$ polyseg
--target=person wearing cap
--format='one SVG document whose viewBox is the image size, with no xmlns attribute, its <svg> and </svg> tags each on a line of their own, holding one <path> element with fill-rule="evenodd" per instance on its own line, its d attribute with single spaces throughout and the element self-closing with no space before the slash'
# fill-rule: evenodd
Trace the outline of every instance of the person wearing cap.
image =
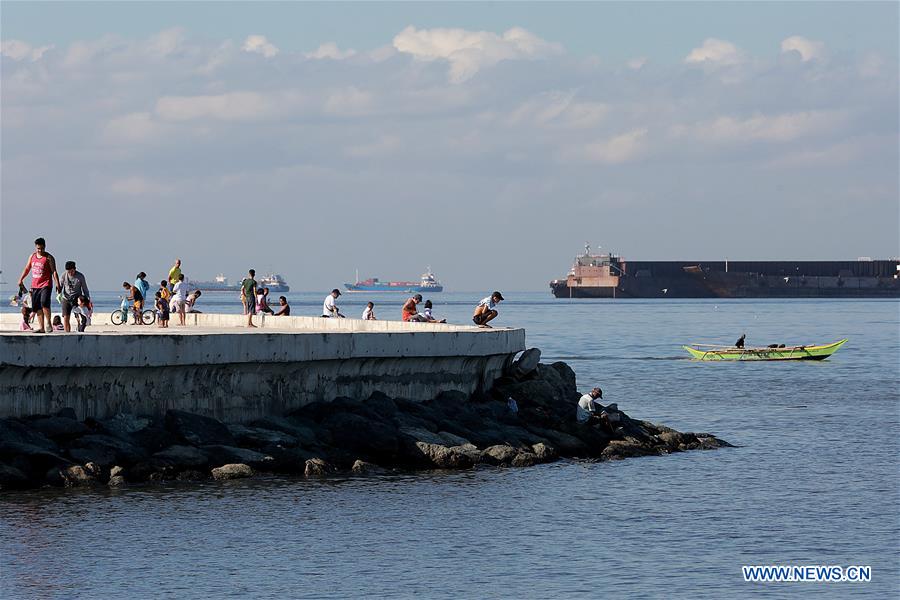
<svg viewBox="0 0 900 600">
<path fill-rule="evenodd" d="M 423 322 L 427 320 L 424 315 L 418 313 L 417 305 L 421 302 L 423 298 L 421 294 L 415 294 L 404 303 L 401 315 L 404 322 Z"/>
<path fill-rule="evenodd" d="M 499 291 L 494 291 L 491 296 L 487 297 L 480 301 L 475 310 L 473 317 L 473 322 L 480 327 L 491 327 L 487 323 L 498 316 L 498 304 L 505 299 Z"/>
<path fill-rule="evenodd" d="M 339 289 L 335 288 L 325 298 L 323 305 L 323 312 L 322 316 L 328 318 L 345 318 L 345 315 L 341 314 L 337 305 L 336 304 L 336 300 L 341 294 Z"/>
<path fill-rule="evenodd" d="M 78 305 L 78 298 L 84 296 L 87 300 L 87 305 L 90 306 L 90 293 L 84 275 L 80 272 L 76 270 L 76 263 L 70 260 L 65 263 L 65 271 L 61 279 L 60 284 L 62 289 L 61 294 L 61 306 L 62 308 L 64 329 L 67 333 L 71 331 L 70 317 L 73 311 Z"/>
<path fill-rule="evenodd" d="M 576 406 L 576 419 L 579 425 L 599 423 L 604 430 L 611 434 L 617 434 L 620 430 L 613 425 L 613 421 L 619 422 L 619 414 L 616 404 L 611 404 L 605 408 L 595 400 L 602 399 L 602 390 L 598 387 L 594 387 L 589 393 L 582 395 Z"/>
</svg>

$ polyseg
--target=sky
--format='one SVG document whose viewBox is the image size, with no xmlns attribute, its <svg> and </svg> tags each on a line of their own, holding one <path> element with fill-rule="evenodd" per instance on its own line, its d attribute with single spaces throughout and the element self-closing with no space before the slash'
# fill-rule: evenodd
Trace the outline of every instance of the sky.
<svg viewBox="0 0 900 600">
<path fill-rule="evenodd" d="M 0 6 L 0 267 L 7 285 L 15 282 L 38 235 L 60 262 L 75 259 L 94 289 L 113 289 L 142 270 L 159 280 L 178 256 L 188 277 L 202 281 L 222 272 L 235 281 L 249 269 L 281 272 L 296 291 L 328 290 L 354 278 L 412 279 L 430 265 L 449 291 L 548 290 L 547 281 L 564 275 L 586 241 L 634 260 L 850 259 L 900 256 L 900 184 L 898 142 L 898 2 L 668 3 L 222 3 L 3 2 Z"/>
</svg>

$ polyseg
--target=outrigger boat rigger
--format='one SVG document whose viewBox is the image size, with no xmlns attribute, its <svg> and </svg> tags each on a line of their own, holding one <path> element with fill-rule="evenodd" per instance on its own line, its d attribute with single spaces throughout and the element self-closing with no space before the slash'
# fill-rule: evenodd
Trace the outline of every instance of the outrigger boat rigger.
<svg viewBox="0 0 900 600">
<path fill-rule="evenodd" d="M 822 360 L 830 356 L 849 340 L 845 339 L 826 345 L 812 345 L 776 348 L 743 348 L 697 344 L 682 347 L 698 360 L 713 361 L 720 360 L 735 361 L 758 360 Z"/>
</svg>

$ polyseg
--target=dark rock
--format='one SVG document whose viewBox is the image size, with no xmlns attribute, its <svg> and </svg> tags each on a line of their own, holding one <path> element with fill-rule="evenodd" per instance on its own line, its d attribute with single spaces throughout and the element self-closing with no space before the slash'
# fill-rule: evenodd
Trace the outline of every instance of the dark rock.
<svg viewBox="0 0 900 600">
<path fill-rule="evenodd" d="M 57 412 L 55 416 L 58 417 L 65 418 L 73 420 L 77 420 L 77 415 L 73 407 L 64 407 Z"/>
<path fill-rule="evenodd" d="M 549 366 L 552 368 L 559 374 L 565 389 L 571 394 L 578 394 L 577 390 L 576 375 L 573 369 L 566 363 L 561 361 L 556 361 Z"/>
<path fill-rule="evenodd" d="M 235 442 L 227 427 L 219 421 L 212 418 L 177 410 L 167 410 L 165 418 L 166 428 L 174 434 L 190 444 L 197 446 L 216 445 L 233 446 Z"/>
<path fill-rule="evenodd" d="M 529 430 L 542 437 L 550 441 L 558 450 L 561 455 L 566 456 L 585 456 L 589 448 L 585 442 L 578 438 L 562 431 L 529 426 Z"/>
<path fill-rule="evenodd" d="M 41 433 L 33 430 L 29 427 L 17 420 L 13 419 L 0 419 L 0 444 L 9 443 L 26 444 L 30 446 L 35 446 L 51 452 L 58 452 L 58 447 L 54 442 Z"/>
<path fill-rule="evenodd" d="M 304 474 L 306 478 L 319 478 L 328 476 L 336 471 L 330 464 L 320 458 L 313 458 L 306 461 L 305 465 Z"/>
<path fill-rule="evenodd" d="M 108 447 L 93 446 L 86 448 L 77 447 L 71 448 L 67 451 L 68 456 L 75 462 L 81 464 L 92 462 L 104 466 L 109 466 L 117 462 L 117 456 L 115 451 Z"/>
<path fill-rule="evenodd" d="M 253 450 L 246 449 L 230 446 L 214 445 L 212 446 L 204 446 L 200 449 L 209 457 L 209 465 L 214 466 L 219 466 L 234 463 L 240 463 L 247 464 L 258 470 L 272 470 L 276 464 L 273 457 Z"/>
<path fill-rule="evenodd" d="M 100 467 L 93 463 L 89 463 L 83 466 L 79 465 L 73 465 L 60 470 L 60 474 L 64 482 L 65 487 L 82 487 L 98 485 L 101 472 Z"/>
<path fill-rule="evenodd" d="M 119 488 L 127 486 L 127 483 L 125 477 L 121 475 L 114 475 L 116 476 L 111 476 L 109 480 L 107 485 L 111 488 Z"/>
<path fill-rule="evenodd" d="M 378 463 L 390 462 L 398 457 L 399 449 L 399 431 L 387 423 L 372 421 L 359 415 L 346 413 L 329 415 L 321 424 L 330 431 L 333 444 L 341 449 Z"/>
<path fill-rule="evenodd" d="M 254 474 L 253 469 L 245 464 L 238 463 L 234 464 L 228 464 L 212 469 L 211 474 L 214 480 L 226 480 L 250 477 Z"/>
<path fill-rule="evenodd" d="M 71 462 L 58 454 L 43 447 L 26 443 L 14 442 L 0 442 L 0 459 L 32 479 L 41 479 L 49 471 L 71 466 Z"/>
<path fill-rule="evenodd" d="M 207 454 L 200 450 L 191 446 L 176 445 L 154 454 L 153 458 L 167 462 L 178 470 L 197 469 L 202 469 L 206 467 L 209 461 Z"/>
<path fill-rule="evenodd" d="M 538 462 L 549 462 L 558 458 L 558 452 L 554 447 L 543 443 L 537 443 L 532 446 L 532 450 L 535 455 Z"/>
<path fill-rule="evenodd" d="M 610 442 L 602 452 L 601 457 L 604 460 L 617 460 L 632 457 L 655 455 L 659 454 L 659 451 L 633 438 L 627 438 L 624 440 L 614 440 Z"/>
<path fill-rule="evenodd" d="M 162 450 L 173 445 L 180 445 L 184 443 L 182 439 L 166 429 L 153 425 L 143 428 L 131 434 L 125 434 L 120 437 L 138 445 L 147 452 L 151 454 Z"/>
<path fill-rule="evenodd" d="M 516 361 L 512 364 L 512 372 L 514 376 L 520 378 L 526 376 L 536 369 L 540 361 L 541 351 L 536 348 L 531 348 L 525 350 Z"/>
<path fill-rule="evenodd" d="M 532 466 L 539 462 L 535 454 L 531 452 L 523 451 L 519 451 L 509 464 L 514 467 L 523 467 Z"/>
<path fill-rule="evenodd" d="M 110 418 L 100 422 L 99 424 L 104 433 L 118 437 L 127 438 L 151 426 L 151 420 L 144 417 L 140 417 L 127 413 L 119 413 Z"/>
<path fill-rule="evenodd" d="M 176 476 L 178 471 L 170 462 L 163 459 L 149 458 L 135 464 L 128 469 L 126 479 L 130 482 L 159 481 L 173 480 Z"/>
<path fill-rule="evenodd" d="M 142 448 L 122 438 L 101 434 L 93 434 L 79 437 L 68 451 L 70 455 L 81 460 L 86 457 L 95 456 L 95 461 L 104 466 L 109 466 L 114 463 L 130 464 L 146 458 L 147 454 Z M 111 453 L 114 460 L 108 460 Z"/>
<path fill-rule="evenodd" d="M 299 418 L 289 418 L 273 416 L 269 416 L 252 422 L 250 426 L 262 429 L 284 433 L 295 439 L 298 445 L 309 446 L 316 444 L 317 440 L 313 422 Z"/>
<path fill-rule="evenodd" d="M 0 463 L 0 491 L 21 489 L 25 489 L 33 486 L 28 477 L 18 469 L 12 466 L 6 464 Z"/>
<path fill-rule="evenodd" d="M 480 454 L 474 446 L 466 447 L 461 446 L 451 447 L 423 442 L 416 442 L 416 446 L 423 456 L 429 463 L 435 467 L 445 469 L 453 469 L 468 468 L 474 466 L 477 462 Z"/>
<path fill-rule="evenodd" d="M 399 410 L 397 403 L 385 394 L 376 391 L 372 393 L 368 399 L 364 403 L 365 406 L 372 410 L 383 418 L 389 419 L 393 417 Z"/>
<path fill-rule="evenodd" d="M 248 427 L 241 425 L 235 425 L 229 424 L 227 426 L 230 432 L 240 446 L 254 448 L 264 448 L 270 446 L 292 447 L 298 445 L 298 440 L 294 437 L 281 431 L 272 430 L 255 427 Z"/>
<path fill-rule="evenodd" d="M 518 453 L 515 447 L 503 444 L 501 445 L 495 445 L 484 449 L 482 453 L 482 461 L 494 465 L 509 465 Z"/>
<path fill-rule="evenodd" d="M 208 479 L 207 475 L 202 471 L 191 469 L 179 472 L 175 477 L 175 481 L 202 481 Z"/>
<path fill-rule="evenodd" d="M 90 431 L 87 426 L 78 421 L 63 417 L 54 416 L 40 418 L 29 422 L 29 426 L 43 435 L 56 441 L 61 441 L 70 440 L 86 434 Z"/>
<path fill-rule="evenodd" d="M 381 467 L 377 465 L 360 460 L 356 460 L 351 467 L 351 473 L 358 475 L 381 475 L 389 473 L 389 470 Z"/>
<path fill-rule="evenodd" d="M 114 477 L 119 476 L 124 474 L 124 469 L 120 466 L 113 466 L 110 470 L 110 477 Z"/>
<path fill-rule="evenodd" d="M 300 474 L 304 473 L 306 465 L 306 461 L 317 456 L 312 451 L 298 447 L 293 448 L 271 448 L 267 449 L 267 454 L 273 457 L 271 470 L 279 473 Z"/>
</svg>

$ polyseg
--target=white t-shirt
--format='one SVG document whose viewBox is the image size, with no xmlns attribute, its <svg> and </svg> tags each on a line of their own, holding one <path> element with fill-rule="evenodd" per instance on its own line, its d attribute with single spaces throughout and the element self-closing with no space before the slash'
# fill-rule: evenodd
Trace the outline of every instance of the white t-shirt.
<svg viewBox="0 0 900 600">
<path fill-rule="evenodd" d="M 364 320 L 373 320 L 374 318 L 374 312 L 372 308 L 368 307 L 366 307 L 363 312 L 361 318 Z"/>
<path fill-rule="evenodd" d="M 576 417 L 578 422 L 581 423 L 587 422 L 596 409 L 596 406 L 593 397 L 589 393 L 584 395 L 580 398 L 576 407 Z"/>
<path fill-rule="evenodd" d="M 479 306 L 486 306 L 490 310 L 498 310 L 499 304 L 494 302 L 491 296 L 485 298 L 479 302 Z"/>
<path fill-rule="evenodd" d="M 77 306 L 72 309 L 72 313 L 76 315 L 80 315 L 84 317 L 89 326 L 91 322 L 91 313 L 90 309 L 86 306 Z"/>
<path fill-rule="evenodd" d="M 337 316 L 338 309 L 335 303 L 335 299 L 332 294 L 328 294 L 325 299 L 323 305 L 323 316 L 334 317 L 332 316 Z"/>
<path fill-rule="evenodd" d="M 184 281 L 178 281 L 173 287 L 173 299 L 178 302 L 184 303 L 186 300 L 186 288 L 187 286 Z"/>
</svg>

